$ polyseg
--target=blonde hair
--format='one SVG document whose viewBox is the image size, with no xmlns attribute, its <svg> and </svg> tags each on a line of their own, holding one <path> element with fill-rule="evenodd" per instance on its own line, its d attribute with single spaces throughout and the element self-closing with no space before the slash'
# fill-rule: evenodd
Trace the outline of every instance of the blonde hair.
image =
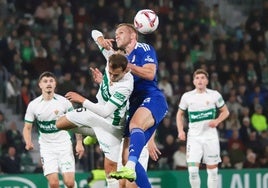
<svg viewBox="0 0 268 188">
<path fill-rule="evenodd" d="M 116 29 L 117 29 L 121 27 L 125 27 L 124 26 L 128 28 L 130 33 L 135 33 L 136 35 L 137 41 L 138 39 L 138 32 L 134 25 L 129 23 L 122 23 L 118 25 L 117 24 Z"/>
</svg>

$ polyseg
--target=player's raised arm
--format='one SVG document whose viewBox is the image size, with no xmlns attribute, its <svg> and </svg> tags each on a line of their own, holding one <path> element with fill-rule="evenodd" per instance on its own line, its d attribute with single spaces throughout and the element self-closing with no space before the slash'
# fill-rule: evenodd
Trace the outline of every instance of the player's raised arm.
<svg viewBox="0 0 268 188">
<path fill-rule="evenodd" d="M 100 31 L 96 30 L 92 30 L 91 35 L 93 39 L 98 46 L 99 48 L 106 60 L 108 60 L 109 56 L 113 54 L 114 53 L 114 49 L 112 47 L 112 41 L 113 43 L 114 39 L 105 39 L 103 35 Z"/>
</svg>

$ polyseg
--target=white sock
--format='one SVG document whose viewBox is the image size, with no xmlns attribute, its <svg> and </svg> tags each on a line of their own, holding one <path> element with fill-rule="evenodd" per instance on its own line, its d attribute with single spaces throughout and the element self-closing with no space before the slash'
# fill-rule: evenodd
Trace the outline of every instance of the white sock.
<svg viewBox="0 0 268 188">
<path fill-rule="evenodd" d="M 189 167 L 188 168 L 189 176 L 189 180 L 191 187 L 192 188 L 200 188 L 201 183 L 199 173 L 199 167 L 195 166 L 191 166 Z"/>
<path fill-rule="evenodd" d="M 208 188 L 217 188 L 218 186 L 218 168 L 213 168 L 215 169 L 207 169 L 208 178 L 207 180 L 207 184 Z"/>
<path fill-rule="evenodd" d="M 106 178 L 107 184 L 107 188 L 118 188 L 119 186 L 119 181 L 113 178 Z"/>
</svg>

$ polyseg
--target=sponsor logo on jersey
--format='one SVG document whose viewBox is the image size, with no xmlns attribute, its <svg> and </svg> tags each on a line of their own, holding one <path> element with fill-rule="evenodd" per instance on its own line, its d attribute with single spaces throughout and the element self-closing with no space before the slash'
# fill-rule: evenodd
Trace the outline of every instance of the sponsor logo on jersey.
<svg viewBox="0 0 268 188">
<path fill-rule="evenodd" d="M 204 111 L 188 112 L 189 116 L 189 119 L 191 123 L 197 122 L 201 121 L 214 119 L 216 114 L 216 110 L 214 109 L 210 109 L 206 111 Z"/>
<path fill-rule="evenodd" d="M 127 96 L 125 96 L 122 94 L 118 92 L 117 91 L 114 95 L 114 97 L 122 102 L 124 102 L 126 97 Z"/>
<path fill-rule="evenodd" d="M 145 59 L 146 62 L 151 62 L 151 63 L 155 61 L 153 60 L 155 59 L 151 58 L 148 54 Z"/>
</svg>

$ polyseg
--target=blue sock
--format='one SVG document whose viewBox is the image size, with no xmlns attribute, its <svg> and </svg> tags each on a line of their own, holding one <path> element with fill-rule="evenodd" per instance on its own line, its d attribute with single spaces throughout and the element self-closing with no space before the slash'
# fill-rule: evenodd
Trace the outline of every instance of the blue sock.
<svg viewBox="0 0 268 188">
<path fill-rule="evenodd" d="M 139 172 L 137 173 L 137 177 L 136 181 L 135 181 L 138 186 L 138 187 L 147 188 L 151 188 L 151 184 L 150 183 L 146 172 L 142 165 L 138 162 L 137 163 L 135 169 L 136 172 Z"/>
<path fill-rule="evenodd" d="M 128 160 L 135 162 L 136 164 L 140 156 L 140 154 L 145 144 L 145 140 L 144 131 L 142 129 L 138 128 L 135 128 L 131 130 L 130 137 L 129 156 Z"/>
</svg>

